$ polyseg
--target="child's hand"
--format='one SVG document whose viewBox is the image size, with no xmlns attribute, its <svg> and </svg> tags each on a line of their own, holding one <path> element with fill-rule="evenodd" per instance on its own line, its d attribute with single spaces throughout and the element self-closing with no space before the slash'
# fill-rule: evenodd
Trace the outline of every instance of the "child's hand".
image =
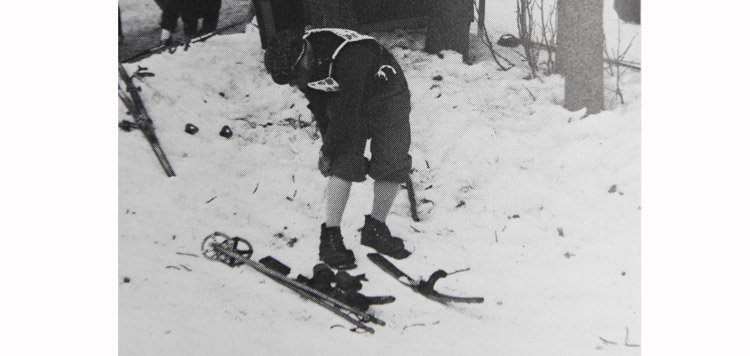
<svg viewBox="0 0 750 356">
<path fill-rule="evenodd" d="M 324 177 L 328 177 L 332 175 L 331 172 L 331 158 L 327 156 L 321 151 L 320 150 L 319 157 L 318 167 L 321 173 Z"/>
</svg>

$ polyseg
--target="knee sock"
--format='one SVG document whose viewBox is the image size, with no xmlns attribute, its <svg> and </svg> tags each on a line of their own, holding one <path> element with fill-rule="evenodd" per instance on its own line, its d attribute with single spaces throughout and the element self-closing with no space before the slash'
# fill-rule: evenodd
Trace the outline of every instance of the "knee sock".
<svg viewBox="0 0 750 356">
<path fill-rule="evenodd" d="M 375 181 L 374 186 L 374 196 L 371 217 L 381 222 L 385 222 L 397 194 L 400 188 L 400 184 L 386 181 Z"/>
<path fill-rule="evenodd" d="M 342 218 L 348 199 L 352 183 L 334 176 L 330 176 L 326 193 L 326 227 L 335 227 L 340 226 Z"/>
</svg>

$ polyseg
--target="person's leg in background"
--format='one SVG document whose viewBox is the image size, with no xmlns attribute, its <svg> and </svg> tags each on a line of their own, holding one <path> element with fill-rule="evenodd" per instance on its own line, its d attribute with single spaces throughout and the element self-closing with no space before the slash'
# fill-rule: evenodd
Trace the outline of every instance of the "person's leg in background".
<svg viewBox="0 0 750 356">
<path fill-rule="evenodd" d="M 160 41 L 163 43 L 167 43 L 172 40 L 172 36 L 176 29 L 178 20 L 183 4 L 183 0 L 162 0 L 158 3 L 162 9 L 160 25 L 162 31 L 160 37 Z"/>
<path fill-rule="evenodd" d="M 204 7 L 203 20 L 200 32 L 202 34 L 209 33 L 215 31 L 217 28 L 220 14 L 220 10 L 222 5 L 222 0 L 203 0 L 207 2 L 206 6 Z"/>
<path fill-rule="evenodd" d="M 183 0 L 183 5 L 180 13 L 183 23 L 183 28 L 186 39 L 190 39 L 196 37 L 198 33 L 198 21 L 201 16 L 201 0 Z"/>
</svg>

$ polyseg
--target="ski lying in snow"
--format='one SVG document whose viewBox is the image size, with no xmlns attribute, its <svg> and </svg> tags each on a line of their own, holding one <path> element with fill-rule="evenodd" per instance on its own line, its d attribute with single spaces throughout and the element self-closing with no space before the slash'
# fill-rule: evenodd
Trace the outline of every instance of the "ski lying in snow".
<svg viewBox="0 0 750 356">
<path fill-rule="evenodd" d="M 216 232 L 204 239 L 202 246 L 203 255 L 209 259 L 222 262 L 232 267 L 239 266 L 247 266 L 265 275 L 280 284 L 299 294 L 302 298 L 312 301 L 337 315 L 355 326 L 351 331 L 362 330 L 369 333 L 374 333 L 374 329 L 364 324 L 370 322 L 383 326 L 385 322 L 366 312 L 346 304 L 304 284 L 290 278 L 285 275 L 267 267 L 261 263 L 251 260 L 252 248 L 248 242 L 238 237 L 232 238 L 220 232 Z M 247 248 L 238 248 L 238 242 L 245 244 Z"/>
<path fill-rule="evenodd" d="M 410 287 L 414 291 L 432 300 L 445 304 L 450 302 L 455 303 L 483 303 L 484 297 L 462 297 L 446 295 L 438 292 L 434 290 L 434 285 L 437 280 L 448 275 L 445 271 L 439 270 L 433 273 L 427 281 L 422 280 L 418 281 L 413 279 L 395 266 L 383 256 L 377 253 L 371 253 L 367 255 L 370 260 L 380 268 L 406 286 Z"/>
<path fill-rule="evenodd" d="M 153 127 L 153 122 L 146 112 L 145 106 L 139 94 L 138 88 L 134 85 L 133 81 L 123 66 L 119 63 L 119 75 L 126 85 L 127 92 L 118 85 L 118 94 L 121 100 L 128 110 L 131 116 L 135 119 L 135 123 L 130 123 L 126 121 L 120 124 L 122 128 L 128 131 L 131 128 L 137 128 L 141 130 L 149 143 L 158 160 L 168 177 L 171 177 L 176 175 L 160 145 Z"/>
</svg>

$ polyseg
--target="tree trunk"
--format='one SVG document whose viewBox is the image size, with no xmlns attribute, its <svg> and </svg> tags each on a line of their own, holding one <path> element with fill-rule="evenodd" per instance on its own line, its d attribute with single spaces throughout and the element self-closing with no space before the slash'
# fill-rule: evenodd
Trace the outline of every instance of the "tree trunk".
<svg viewBox="0 0 750 356">
<path fill-rule="evenodd" d="M 443 50 L 453 50 L 462 54 L 465 61 L 468 60 L 469 44 L 469 35 L 470 25 L 473 19 L 473 2 L 470 0 L 436 0 L 431 3 L 430 17 L 426 39 L 425 51 L 429 53 L 437 53 Z"/>
<path fill-rule="evenodd" d="M 565 108 L 572 111 L 577 111 L 583 108 L 587 108 L 587 114 L 596 114 L 603 110 L 604 99 L 603 90 L 603 59 L 604 43 L 603 20 L 603 0 L 559 0 L 558 7 L 558 64 L 565 79 Z"/>
</svg>

